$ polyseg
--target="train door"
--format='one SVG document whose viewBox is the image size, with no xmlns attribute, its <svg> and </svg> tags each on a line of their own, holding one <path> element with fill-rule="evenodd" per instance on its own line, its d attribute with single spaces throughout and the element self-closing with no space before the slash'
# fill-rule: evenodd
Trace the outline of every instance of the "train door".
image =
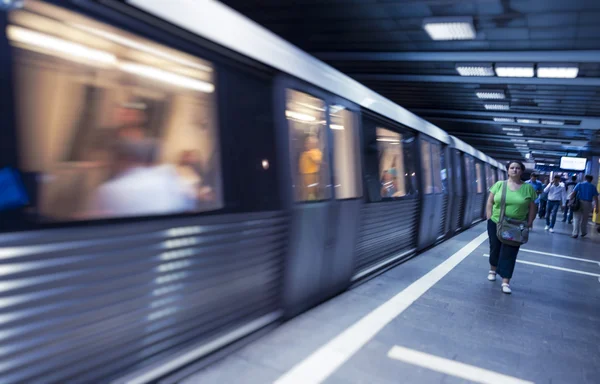
<svg viewBox="0 0 600 384">
<path fill-rule="evenodd" d="M 337 293 L 348 286 L 352 272 L 354 240 L 357 232 L 362 193 L 361 168 L 359 145 L 359 110 L 354 106 L 296 80 L 281 76 L 276 83 L 276 114 L 280 125 L 279 136 L 280 151 L 284 151 L 289 164 L 284 168 L 289 207 L 292 215 L 291 234 L 285 276 L 284 303 L 288 317 L 294 315 Z"/>
<path fill-rule="evenodd" d="M 478 160 L 475 160 L 475 181 L 474 202 L 472 214 L 472 222 L 481 220 L 483 211 L 483 205 L 485 186 L 485 174 L 484 163 Z"/>
<path fill-rule="evenodd" d="M 353 281 L 358 280 L 411 256 L 417 250 L 417 238 L 419 215 L 419 177 L 417 149 L 418 143 L 417 136 L 411 131 L 368 111 L 363 111 L 362 127 L 364 148 L 364 173 L 366 202 L 362 207 L 359 233 L 356 248 Z"/>
<path fill-rule="evenodd" d="M 462 229 L 463 225 L 463 219 L 465 210 L 466 198 L 464 171 L 464 165 L 462 153 L 456 149 L 450 149 L 451 160 L 451 167 L 449 167 L 449 173 L 450 183 L 452 186 L 451 202 L 450 206 L 451 216 L 451 221 L 450 232 L 451 234 Z"/>
<path fill-rule="evenodd" d="M 474 200 L 476 196 L 475 175 L 475 170 L 474 161 L 473 157 L 465 153 L 463 156 L 466 199 L 462 224 L 463 227 L 468 227 L 473 221 L 473 208 L 475 204 Z"/>
<path fill-rule="evenodd" d="M 425 248 L 444 236 L 446 215 L 447 193 L 447 189 L 441 181 L 446 179 L 446 175 L 441 172 L 446 166 L 441 162 L 444 160 L 442 156 L 442 148 L 440 143 L 421 136 L 420 144 L 421 166 L 421 176 L 422 204 L 419 237 L 419 249 Z"/>
<path fill-rule="evenodd" d="M 493 172 L 490 164 L 485 164 L 485 185 L 483 193 L 482 206 L 482 211 L 481 218 L 485 220 L 486 216 L 487 193 L 494 183 L 492 173 L 493 175 Z"/>
</svg>

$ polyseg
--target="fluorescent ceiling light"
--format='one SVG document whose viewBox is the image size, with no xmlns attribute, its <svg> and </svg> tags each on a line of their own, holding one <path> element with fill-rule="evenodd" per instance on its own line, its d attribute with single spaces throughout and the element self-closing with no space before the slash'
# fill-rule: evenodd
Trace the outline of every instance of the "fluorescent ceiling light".
<svg viewBox="0 0 600 384">
<path fill-rule="evenodd" d="M 287 118 L 291 118 L 306 122 L 314 121 L 317 119 L 313 116 L 307 115 L 305 114 L 292 111 L 286 110 L 285 114 Z"/>
<path fill-rule="evenodd" d="M 542 144 L 543 142 L 544 141 L 534 140 L 529 140 L 526 142 L 531 143 Z"/>
<path fill-rule="evenodd" d="M 116 56 L 107 52 L 89 48 L 83 45 L 75 43 L 31 30 L 15 26 L 7 26 L 7 35 L 9 40 L 27 44 L 77 58 L 105 64 L 115 64 L 117 61 Z M 59 57 L 65 57 L 61 55 Z"/>
<path fill-rule="evenodd" d="M 532 64 L 503 63 L 500 63 L 495 65 L 495 69 L 497 76 L 502 77 L 534 77 L 534 65 Z"/>
<path fill-rule="evenodd" d="M 341 125 L 334 124 L 330 124 L 330 129 L 339 130 L 344 130 L 344 127 Z"/>
<path fill-rule="evenodd" d="M 472 17 L 441 17 L 439 18 L 426 18 L 423 22 L 423 27 L 425 30 L 433 40 L 472 40 L 477 36 L 473 25 L 473 21 Z"/>
<path fill-rule="evenodd" d="M 519 123 L 526 124 L 538 124 L 539 122 L 539 120 L 537 119 L 521 119 L 517 118 L 517 122 Z"/>
<path fill-rule="evenodd" d="M 528 149 L 528 145 L 526 144 L 514 144 L 515 147 L 520 148 L 524 148 Z"/>
<path fill-rule="evenodd" d="M 546 165 L 546 163 L 536 163 L 536 165 Z"/>
<path fill-rule="evenodd" d="M 576 78 L 578 75 L 578 71 L 579 69 L 577 64 L 538 64 L 537 73 L 538 78 Z"/>
<path fill-rule="evenodd" d="M 520 137 L 524 135 L 521 133 L 514 133 L 508 132 L 510 133 L 505 133 L 509 136 L 518 136 Z"/>
<path fill-rule="evenodd" d="M 487 103 L 483 105 L 486 110 L 509 110 L 510 108 L 509 104 L 507 103 Z"/>
<path fill-rule="evenodd" d="M 459 64 L 456 64 L 456 69 L 458 73 L 462 76 L 494 76 L 495 74 L 491 63 L 463 63 Z"/>
<path fill-rule="evenodd" d="M 514 132 L 520 132 L 520 128 L 518 127 L 512 127 L 504 126 L 502 127 L 503 131 Z"/>
<path fill-rule="evenodd" d="M 542 119 L 541 124 L 550 125 L 559 125 L 561 126 L 565 124 L 564 121 L 554 120 L 543 120 Z"/>
<path fill-rule="evenodd" d="M 204 65 L 176 56 L 164 51 L 138 42 L 110 32 L 90 27 L 76 23 L 71 24 L 81 30 L 82 30 L 124 46 L 148 53 L 177 63 L 212 73 L 212 68 L 208 66 Z"/>
<path fill-rule="evenodd" d="M 476 93 L 477 97 L 481 99 L 505 99 L 505 94 L 504 90 L 494 90 L 480 89 L 476 91 Z"/>
<path fill-rule="evenodd" d="M 495 117 L 492 119 L 496 122 L 509 122 L 514 123 L 515 121 L 515 119 L 513 118 L 499 117 Z"/>
<path fill-rule="evenodd" d="M 395 143 L 399 143 L 399 141 L 398 139 L 390 138 L 379 138 L 375 139 L 378 141 L 385 142 Z"/>
<path fill-rule="evenodd" d="M 215 90 L 213 84 L 188 77 L 165 71 L 157 68 L 139 64 L 128 62 L 124 62 L 119 64 L 119 68 L 123 71 L 140 76 L 163 82 L 165 83 L 206 93 L 211 93 Z"/>
<path fill-rule="evenodd" d="M 523 139 L 511 139 L 511 142 L 523 142 L 523 143 L 527 141 Z"/>
</svg>

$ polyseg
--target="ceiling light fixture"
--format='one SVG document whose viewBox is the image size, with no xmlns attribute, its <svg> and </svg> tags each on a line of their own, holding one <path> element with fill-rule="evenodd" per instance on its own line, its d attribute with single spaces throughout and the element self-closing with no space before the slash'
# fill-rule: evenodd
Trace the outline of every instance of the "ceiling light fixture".
<svg viewBox="0 0 600 384">
<path fill-rule="evenodd" d="M 344 126 L 335 124 L 330 124 L 330 129 L 339 130 L 344 130 Z"/>
<path fill-rule="evenodd" d="M 548 125 L 556 125 L 561 126 L 565 124 L 565 122 L 564 121 L 554 120 L 543 120 L 542 119 L 541 124 Z"/>
<path fill-rule="evenodd" d="M 537 119 L 521 119 L 517 118 L 517 122 L 523 124 L 539 124 L 539 120 Z"/>
<path fill-rule="evenodd" d="M 537 73 L 538 78 L 577 78 L 579 69 L 577 64 L 538 64 Z"/>
<path fill-rule="evenodd" d="M 495 65 L 496 75 L 500 77 L 534 77 L 534 65 L 532 64 L 503 63 L 499 63 Z"/>
<path fill-rule="evenodd" d="M 513 118 L 499 117 L 495 117 L 492 119 L 496 122 L 509 122 L 514 123 L 515 121 L 515 119 Z"/>
<path fill-rule="evenodd" d="M 521 142 L 523 143 L 527 141 L 523 139 L 522 139 L 511 139 L 511 142 Z"/>
<path fill-rule="evenodd" d="M 505 99 L 506 97 L 504 90 L 503 90 L 480 89 L 476 91 L 476 96 L 481 99 Z"/>
<path fill-rule="evenodd" d="M 457 65 L 455 67 L 460 76 L 494 76 L 493 64 L 489 63 L 462 63 Z"/>
<path fill-rule="evenodd" d="M 509 136 L 516 136 L 520 137 L 524 135 L 521 133 L 514 133 L 508 132 L 510 133 L 505 133 Z"/>
<path fill-rule="evenodd" d="M 473 24 L 473 17 L 440 17 L 438 18 L 425 18 L 423 21 L 423 27 L 425 30 L 433 40 L 440 40 L 444 41 L 453 40 L 472 40 L 477 36 Z"/>
<path fill-rule="evenodd" d="M 486 110 L 509 110 L 510 108 L 509 104 L 507 103 L 487 103 L 483 105 Z"/>
<path fill-rule="evenodd" d="M 520 127 L 515 127 L 503 126 L 502 129 L 503 131 L 514 132 L 520 132 Z"/>
</svg>

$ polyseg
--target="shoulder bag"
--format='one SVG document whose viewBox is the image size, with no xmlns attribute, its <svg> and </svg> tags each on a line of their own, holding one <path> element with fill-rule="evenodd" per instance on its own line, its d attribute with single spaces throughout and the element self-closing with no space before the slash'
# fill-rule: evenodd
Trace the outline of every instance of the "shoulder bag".
<svg viewBox="0 0 600 384">
<path fill-rule="evenodd" d="M 500 215 L 499 221 L 497 225 L 497 237 L 502 243 L 513 246 L 519 246 L 528 242 L 529 230 L 527 221 L 516 220 L 505 216 L 506 204 L 506 197 L 508 185 L 508 181 L 504 181 L 502 188 Z"/>
</svg>

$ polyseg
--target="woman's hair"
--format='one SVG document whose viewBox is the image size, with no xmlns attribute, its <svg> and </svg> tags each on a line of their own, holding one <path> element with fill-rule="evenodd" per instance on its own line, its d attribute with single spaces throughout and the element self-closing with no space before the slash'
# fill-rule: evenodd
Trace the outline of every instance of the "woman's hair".
<svg viewBox="0 0 600 384">
<path fill-rule="evenodd" d="M 511 164 L 515 163 L 519 165 L 522 171 L 524 172 L 526 169 L 525 165 L 521 162 L 516 160 L 512 160 L 514 161 L 509 161 L 506 166 L 507 170 L 509 169 Z"/>
</svg>

